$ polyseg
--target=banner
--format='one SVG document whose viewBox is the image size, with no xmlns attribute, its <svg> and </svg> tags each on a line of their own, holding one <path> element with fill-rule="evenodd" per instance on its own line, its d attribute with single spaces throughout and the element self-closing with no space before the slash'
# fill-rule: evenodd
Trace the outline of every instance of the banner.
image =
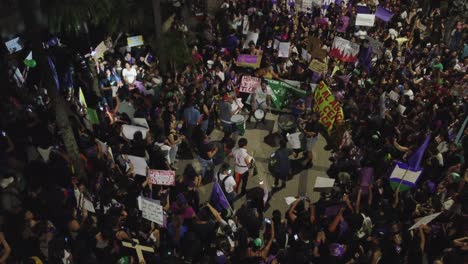
<svg viewBox="0 0 468 264">
<path fill-rule="evenodd" d="M 250 67 L 256 69 L 260 67 L 261 59 L 262 59 L 262 55 L 254 55 L 242 54 L 238 56 L 237 61 L 237 65 L 241 67 Z"/>
<path fill-rule="evenodd" d="M 328 71 L 328 67 L 327 63 L 322 62 L 316 59 L 313 59 L 309 65 L 309 69 L 316 72 L 321 73 L 326 73 Z"/>
<path fill-rule="evenodd" d="M 290 42 L 280 42 L 278 52 L 278 57 L 283 58 L 288 58 L 289 56 Z"/>
<path fill-rule="evenodd" d="M 243 76 L 241 81 L 240 90 L 238 91 L 246 93 L 252 93 L 254 92 L 256 88 L 261 86 L 261 79 L 256 77 L 248 76 Z"/>
<path fill-rule="evenodd" d="M 321 123 L 330 130 L 331 130 L 335 121 L 344 119 L 344 116 L 342 108 L 339 102 L 338 102 L 330 91 L 328 86 L 322 81 L 316 88 L 314 92 L 314 100 L 315 102 L 314 107 L 314 111 L 320 114 L 320 123 Z"/>
<path fill-rule="evenodd" d="M 375 17 L 380 19 L 381 20 L 385 22 L 389 22 L 391 19 L 393 15 L 394 14 L 385 8 L 380 6 L 378 6 L 375 15 Z"/>
<path fill-rule="evenodd" d="M 148 198 L 143 197 L 139 200 L 141 201 L 141 205 L 142 217 L 159 225 L 162 226 L 164 225 L 164 217 L 163 208 L 160 204 L 159 201 Z"/>
<path fill-rule="evenodd" d="M 357 14 L 356 18 L 356 22 L 355 25 L 358 26 L 365 26 L 370 27 L 374 26 L 375 20 L 375 15 L 373 14 Z"/>
<path fill-rule="evenodd" d="M 152 184 L 168 186 L 175 186 L 175 171 L 161 170 L 149 170 L 148 175 L 150 184 L 151 183 Z"/>
<path fill-rule="evenodd" d="M 129 37 L 127 39 L 127 43 L 128 47 L 131 47 L 140 46 L 144 44 L 143 40 L 143 36 L 141 35 L 137 36 Z"/>
<path fill-rule="evenodd" d="M 359 44 L 354 43 L 342 38 L 337 36 L 334 40 L 332 47 L 329 54 L 332 57 L 338 58 L 342 61 L 347 62 L 355 62 L 358 58 L 359 48 Z"/>
<path fill-rule="evenodd" d="M 259 34 L 254 32 L 249 31 L 247 34 L 246 39 L 243 46 L 243 49 L 248 49 L 249 47 L 249 43 L 252 41 L 256 46 L 257 41 L 259 37 Z"/>
</svg>

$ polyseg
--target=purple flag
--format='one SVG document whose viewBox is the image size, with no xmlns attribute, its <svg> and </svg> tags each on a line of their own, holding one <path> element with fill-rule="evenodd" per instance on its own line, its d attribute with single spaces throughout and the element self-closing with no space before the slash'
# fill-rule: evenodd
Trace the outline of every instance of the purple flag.
<svg viewBox="0 0 468 264">
<path fill-rule="evenodd" d="M 53 61 L 49 56 L 48 59 L 49 66 L 52 72 L 54 80 L 55 80 L 56 85 L 56 89 L 59 90 L 60 90 L 60 85 L 58 76 L 57 71 L 55 65 Z"/>
<path fill-rule="evenodd" d="M 372 55 L 372 48 L 369 44 L 368 47 L 364 47 L 364 45 L 361 45 L 360 51 L 359 54 L 359 62 L 366 71 L 369 72 L 371 71 Z"/>
<path fill-rule="evenodd" d="M 228 201 L 223 192 L 221 188 L 217 182 L 215 182 L 213 186 L 211 197 L 211 201 L 212 205 L 216 210 L 221 211 L 224 209 L 229 209 L 231 208 Z"/>
<path fill-rule="evenodd" d="M 389 22 L 391 19 L 393 15 L 393 13 L 383 7 L 379 6 L 378 5 L 375 15 L 378 18 L 386 22 Z"/>
<path fill-rule="evenodd" d="M 357 5 L 356 8 L 356 13 L 368 14 L 372 13 L 371 12 L 368 6 L 361 5 Z"/>
<path fill-rule="evenodd" d="M 420 164 L 423 156 L 430 140 L 431 135 L 429 134 L 428 133 L 424 142 L 414 154 L 413 153 L 411 157 L 409 157 L 408 162 L 409 167 L 414 170 L 420 170 Z"/>
</svg>

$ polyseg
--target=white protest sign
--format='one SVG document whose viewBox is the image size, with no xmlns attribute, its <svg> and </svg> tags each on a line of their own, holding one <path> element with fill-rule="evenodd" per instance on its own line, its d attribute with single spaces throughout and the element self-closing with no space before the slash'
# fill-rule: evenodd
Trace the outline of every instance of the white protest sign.
<svg viewBox="0 0 468 264">
<path fill-rule="evenodd" d="M 137 126 L 129 125 L 123 125 L 122 128 L 122 132 L 125 137 L 130 140 L 134 140 L 133 139 L 135 132 L 140 131 L 141 131 L 144 140 L 146 137 L 146 135 L 149 129 Z"/>
<path fill-rule="evenodd" d="M 388 95 L 391 100 L 398 102 L 399 98 L 399 94 L 398 94 L 394 91 L 392 89 Z"/>
<path fill-rule="evenodd" d="M 21 41 L 19 37 L 17 37 L 15 38 L 5 42 L 5 45 L 10 54 L 14 53 L 23 49 L 23 47 L 21 43 Z"/>
<path fill-rule="evenodd" d="M 98 139 L 96 139 L 96 141 L 99 145 L 100 146 L 102 151 L 104 154 L 108 152 L 108 147 L 107 143 L 105 143 L 101 141 Z"/>
<path fill-rule="evenodd" d="M 278 50 L 280 43 L 281 42 L 277 39 L 274 39 L 273 48 L 274 50 Z"/>
<path fill-rule="evenodd" d="M 146 128 L 149 128 L 149 126 L 146 119 L 144 118 L 133 118 L 133 123 L 134 125 Z"/>
<path fill-rule="evenodd" d="M 135 111 L 135 109 L 132 104 L 126 101 L 120 103 L 118 109 L 118 113 L 123 113 L 127 114 L 130 118 L 133 118 Z"/>
<path fill-rule="evenodd" d="M 144 44 L 143 40 L 143 36 L 141 35 L 137 36 L 129 37 L 127 39 L 127 43 L 128 47 L 140 46 Z"/>
<path fill-rule="evenodd" d="M 134 173 L 138 175 L 145 176 L 146 176 L 147 173 L 146 170 L 148 166 L 146 161 L 144 158 L 130 155 L 127 156 L 127 157 L 134 168 Z"/>
<path fill-rule="evenodd" d="M 290 144 L 292 149 L 300 149 L 301 147 L 301 142 L 300 138 L 301 132 L 295 132 L 297 133 L 289 134 L 287 135 L 287 139 Z"/>
<path fill-rule="evenodd" d="M 246 37 L 246 39 L 243 46 L 243 49 L 248 49 L 249 47 L 249 43 L 252 41 L 256 46 L 257 41 L 259 37 L 259 34 L 254 32 L 249 31 Z"/>
<path fill-rule="evenodd" d="M 285 197 L 285 201 L 288 206 L 290 205 L 297 200 L 295 197 Z"/>
<path fill-rule="evenodd" d="M 373 14 L 368 14 L 358 13 L 356 17 L 356 26 L 365 26 L 370 27 L 374 26 L 375 20 L 375 15 Z"/>
<path fill-rule="evenodd" d="M 93 203 L 89 200 L 85 198 L 83 200 L 82 208 L 88 211 L 88 212 L 95 213 L 95 209 Z"/>
<path fill-rule="evenodd" d="M 278 53 L 278 57 L 286 58 L 289 57 L 290 42 L 280 42 L 279 47 Z"/>
<path fill-rule="evenodd" d="M 405 113 L 406 107 L 400 104 L 399 104 L 397 108 L 401 115 L 402 114 L 403 115 L 404 111 Z"/>
<path fill-rule="evenodd" d="M 257 87 L 261 86 L 261 82 L 260 78 L 249 76 L 243 76 L 241 82 L 240 88 L 240 92 L 249 93 L 253 93 Z"/>
<path fill-rule="evenodd" d="M 149 170 L 148 176 L 149 178 L 149 182 L 152 184 L 168 186 L 174 186 L 175 184 L 175 173 L 174 171 L 162 170 Z"/>
<path fill-rule="evenodd" d="M 438 212 L 440 213 L 435 213 L 421 218 L 412 226 L 407 230 L 410 230 L 415 229 L 422 225 L 426 225 L 431 222 L 441 214 L 443 212 Z"/>
<path fill-rule="evenodd" d="M 163 209 L 163 207 L 158 203 L 160 202 L 152 199 L 142 197 L 141 200 L 141 205 L 142 217 L 157 224 L 162 226 L 164 222 Z"/>
<path fill-rule="evenodd" d="M 317 177 L 316 180 L 314 187 L 315 188 L 332 188 L 334 185 L 335 179 L 323 177 Z"/>
</svg>

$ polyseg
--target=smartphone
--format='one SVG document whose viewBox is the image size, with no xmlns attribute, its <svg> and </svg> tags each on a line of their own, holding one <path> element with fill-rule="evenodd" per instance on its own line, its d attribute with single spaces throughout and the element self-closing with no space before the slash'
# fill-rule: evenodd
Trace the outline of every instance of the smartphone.
<svg viewBox="0 0 468 264">
<path fill-rule="evenodd" d="M 297 242 L 298 238 L 298 235 L 296 234 L 295 233 L 294 238 Z"/>
<path fill-rule="evenodd" d="M 229 175 L 232 174 L 232 170 L 229 169 L 228 172 Z"/>
<path fill-rule="evenodd" d="M 4 131 L 2 131 L 2 136 L 6 136 L 6 132 Z"/>
<path fill-rule="evenodd" d="M 265 223 L 270 224 L 271 224 L 271 220 L 267 218 L 264 219 Z"/>
</svg>

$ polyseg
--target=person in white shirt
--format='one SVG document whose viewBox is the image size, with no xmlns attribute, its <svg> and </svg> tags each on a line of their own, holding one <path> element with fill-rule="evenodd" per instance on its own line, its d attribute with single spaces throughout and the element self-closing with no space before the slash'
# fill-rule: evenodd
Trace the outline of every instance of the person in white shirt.
<svg viewBox="0 0 468 264">
<path fill-rule="evenodd" d="M 223 163 L 225 164 L 222 164 L 216 178 L 227 199 L 231 206 L 231 208 L 233 208 L 233 204 L 236 196 L 235 193 L 234 189 L 237 185 L 235 180 L 233 176 L 232 175 L 232 171 L 227 163 Z"/>
<path fill-rule="evenodd" d="M 251 165 L 252 158 L 247 152 L 246 146 L 248 142 L 246 138 L 240 138 L 238 142 L 238 148 L 232 151 L 232 156 L 234 160 L 235 166 L 236 185 L 234 189 L 238 193 L 238 188 L 241 181 L 242 181 L 242 184 L 240 196 L 244 195 L 246 193 L 246 189 L 249 173 L 249 169 Z"/>
<path fill-rule="evenodd" d="M 125 83 L 130 86 L 133 86 L 136 80 L 137 72 L 135 68 L 131 67 L 130 63 L 126 62 L 125 65 L 125 69 L 122 70 L 122 76 Z"/>
<path fill-rule="evenodd" d="M 250 102 L 252 110 L 249 114 L 249 116 L 247 122 L 250 122 L 251 118 L 254 114 L 257 109 L 262 109 L 264 113 L 264 115 L 262 119 L 262 123 L 265 123 L 266 113 L 268 109 L 271 105 L 271 101 L 272 89 L 267 85 L 267 81 L 262 79 L 261 86 L 256 88 L 255 92 L 251 94 L 250 98 Z"/>
</svg>

